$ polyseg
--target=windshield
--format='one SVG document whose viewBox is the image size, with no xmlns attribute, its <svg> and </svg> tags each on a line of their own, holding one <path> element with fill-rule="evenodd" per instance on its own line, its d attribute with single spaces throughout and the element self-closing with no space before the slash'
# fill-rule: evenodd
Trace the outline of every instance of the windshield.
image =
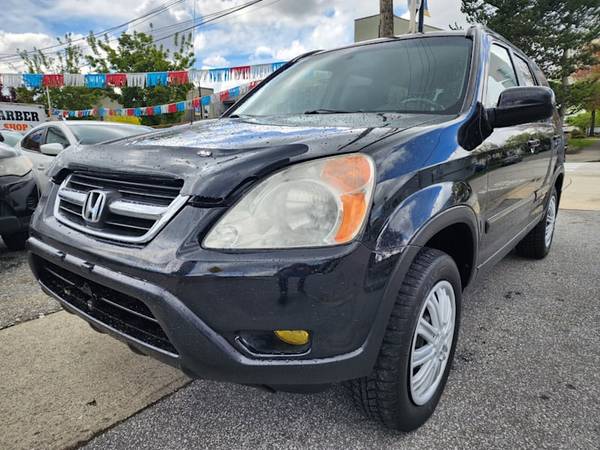
<svg viewBox="0 0 600 450">
<path fill-rule="evenodd" d="M 104 125 L 78 125 L 70 126 L 70 129 L 80 143 L 84 145 L 91 145 L 99 143 L 137 135 L 153 130 L 147 127 L 132 125 L 120 125 L 116 126 Z"/>
<path fill-rule="evenodd" d="M 255 116 L 306 114 L 325 114 L 363 112 L 384 112 L 450 114 L 458 113 L 462 105 L 470 63 L 471 41 L 465 37 L 453 36 L 400 40 L 339 50 L 312 56 L 298 62 L 270 81 L 238 107 L 233 114 Z"/>
<path fill-rule="evenodd" d="M 0 130 L 0 142 L 10 146 L 15 146 L 20 140 L 23 136 L 20 134 L 16 132 L 12 132 L 7 130 Z"/>
</svg>

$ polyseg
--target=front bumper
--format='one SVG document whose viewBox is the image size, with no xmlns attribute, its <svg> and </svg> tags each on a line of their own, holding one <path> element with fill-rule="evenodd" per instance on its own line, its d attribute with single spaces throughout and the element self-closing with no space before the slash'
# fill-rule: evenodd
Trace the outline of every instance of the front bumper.
<svg viewBox="0 0 600 450">
<path fill-rule="evenodd" d="M 26 230 L 29 226 L 31 216 L 37 204 L 37 189 L 35 181 L 31 172 L 21 177 L 15 176 L 4 176 L 0 177 L 0 234 L 11 234 Z"/>
<path fill-rule="evenodd" d="M 198 229 L 189 227 L 189 223 L 198 223 L 201 230 L 218 214 L 215 210 L 186 207 L 156 238 L 144 247 L 124 247 L 97 240 L 69 228 L 40 211 L 34 219 L 30 244 L 32 269 L 44 290 L 59 300 L 65 308 L 90 322 L 95 328 L 112 335 L 142 352 L 181 369 L 193 377 L 248 384 L 285 385 L 319 384 L 344 380 L 367 375 L 375 362 L 394 297 L 385 293 L 388 278 L 398 259 L 393 257 L 380 261 L 372 251 L 360 243 L 326 249 L 291 250 L 277 253 L 227 254 L 202 249 L 198 243 Z M 113 296 L 124 295 L 143 303 L 151 312 L 167 341 L 155 341 L 100 314 L 86 301 L 77 301 L 44 280 L 44 272 L 49 266 L 74 274 L 85 292 L 110 289 Z M 243 333 L 271 332 L 277 329 L 307 329 L 313 338 L 308 349 L 297 354 L 270 354 L 258 353 L 244 344 Z"/>
</svg>

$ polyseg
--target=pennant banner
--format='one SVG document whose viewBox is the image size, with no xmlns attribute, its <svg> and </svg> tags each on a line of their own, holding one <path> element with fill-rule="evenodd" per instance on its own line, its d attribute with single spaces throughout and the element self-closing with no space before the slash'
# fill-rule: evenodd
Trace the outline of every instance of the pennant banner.
<svg viewBox="0 0 600 450">
<path fill-rule="evenodd" d="M 102 107 L 84 110 L 70 110 L 52 109 L 51 114 L 55 116 L 67 118 L 100 117 L 111 116 L 150 116 L 180 112 L 183 112 L 190 109 L 198 109 L 202 106 L 207 106 L 213 103 L 218 103 L 230 99 L 236 98 L 244 95 L 254 88 L 261 80 L 256 80 L 241 86 L 237 86 L 224 91 L 201 97 L 196 97 L 192 99 L 169 104 L 140 107 L 115 109 Z"/>
<path fill-rule="evenodd" d="M 143 73 L 53 74 L 20 74 L 0 73 L 0 85 L 9 88 L 25 87 L 30 88 L 40 88 L 44 87 L 55 88 L 66 86 L 77 86 L 91 88 L 138 87 L 146 87 L 176 85 L 191 83 L 197 86 L 215 83 L 234 81 L 245 81 L 262 79 L 274 72 L 287 63 L 284 62 L 211 69 L 192 69 L 184 71 L 153 72 Z"/>
</svg>

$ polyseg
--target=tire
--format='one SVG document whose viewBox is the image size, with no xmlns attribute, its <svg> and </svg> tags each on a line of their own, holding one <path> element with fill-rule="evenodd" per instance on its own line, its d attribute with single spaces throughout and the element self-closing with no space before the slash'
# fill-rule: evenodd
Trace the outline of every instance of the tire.
<svg viewBox="0 0 600 450">
<path fill-rule="evenodd" d="M 389 428 L 404 431 L 412 431 L 424 424 L 433 413 L 445 386 L 452 363 L 459 330 L 461 306 L 461 284 L 459 272 L 453 259 L 445 253 L 435 249 L 423 248 L 418 254 L 408 272 L 397 296 L 374 369 L 369 376 L 353 380 L 346 383 L 355 404 L 366 416 L 380 422 Z M 411 383 L 425 366 L 415 366 L 418 370 L 412 370 L 411 365 L 414 350 L 423 349 L 419 345 L 427 342 L 421 337 L 415 336 L 419 319 L 429 311 L 426 302 L 439 285 L 452 290 L 454 295 L 454 314 L 453 327 L 445 333 L 451 341 L 445 348 L 444 353 L 447 357 L 445 363 L 441 362 L 436 378 L 438 384 L 433 384 L 429 390 L 429 396 L 419 396 L 417 390 L 413 391 Z M 435 365 L 438 358 L 437 353 L 430 363 Z M 430 323 L 434 322 L 430 315 Z"/>
<path fill-rule="evenodd" d="M 16 251 L 25 249 L 26 243 L 29 236 L 27 231 L 20 232 L 9 234 L 3 234 L 2 239 L 7 248 L 11 251 Z"/>
<path fill-rule="evenodd" d="M 547 256 L 551 248 L 558 209 L 558 198 L 556 189 L 553 188 L 549 198 L 545 213 L 540 221 L 517 245 L 516 250 L 519 255 L 527 258 L 536 259 L 541 259 Z M 549 235 L 546 234 L 548 230 Z"/>
</svg>

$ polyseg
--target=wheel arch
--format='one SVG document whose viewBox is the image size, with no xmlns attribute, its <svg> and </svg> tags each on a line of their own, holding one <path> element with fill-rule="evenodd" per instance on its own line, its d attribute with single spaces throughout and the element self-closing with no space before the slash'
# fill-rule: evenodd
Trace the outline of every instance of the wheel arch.
<svg viewBox="0 0 600 450">
<path fill-rule="evenodd" d="M 463 289 L 471 282 L 475 274 L 478 249 L 478 234 L 477 219 L 473 210 L 467 206 L 454 206 L 438 214 L 431 219 L 418 231 L 410 242 L 411 246 L 433 248 L 444 252 L 453 258 L 459 270 Z M 406 261 L 402 263 L 411 265 Z"/>
</svg>

